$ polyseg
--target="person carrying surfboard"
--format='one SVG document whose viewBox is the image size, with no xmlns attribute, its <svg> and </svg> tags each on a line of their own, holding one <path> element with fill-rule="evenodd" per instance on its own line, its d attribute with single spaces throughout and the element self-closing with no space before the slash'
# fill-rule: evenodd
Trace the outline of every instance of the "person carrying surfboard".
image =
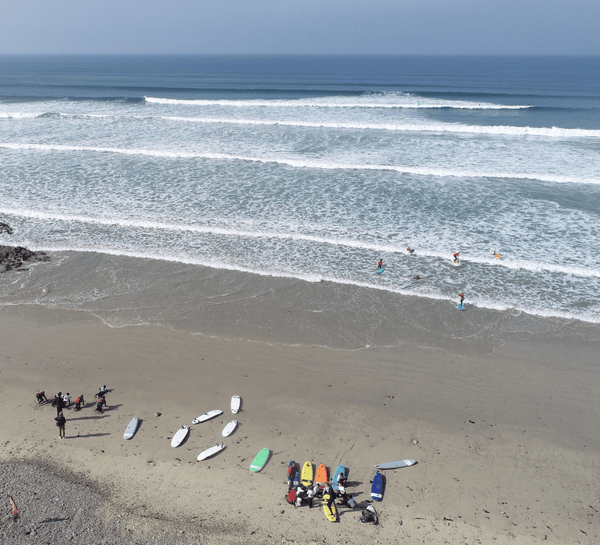
<svg viewBox="0 0 600 545">
<path fill-rule="evenodd" d="M 458 263 L 458 257 L 460 253 L 461 252 L 456 252 L 458 253 L 453 254 L 453 259 L 454 263 Z"/>
</svg>

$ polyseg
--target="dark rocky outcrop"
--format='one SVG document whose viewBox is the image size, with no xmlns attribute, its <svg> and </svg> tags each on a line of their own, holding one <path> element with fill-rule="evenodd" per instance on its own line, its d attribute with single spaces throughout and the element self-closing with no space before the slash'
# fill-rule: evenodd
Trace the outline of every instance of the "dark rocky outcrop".
<svg viewBox="0 0 600 545">
<path fill-rule="evenodd" d="M 4 270 L 0 272 L 6 272 L 13 269 L 20 270 L 27 270 L 24 267 L 25 263 L 30 262 L 50 261 L 45 252 L 38 251 L 38 252 L 31 251 L 23 247 L 0 246 L 0 266 L 4 266 Z"/>
<path fill-rule="evenodd" d="M 0 222 L 0 234 L 5 233 L 9 234 L 9 235 L 13 233 L 13 229 L 7 224 Z"/>
</svg>

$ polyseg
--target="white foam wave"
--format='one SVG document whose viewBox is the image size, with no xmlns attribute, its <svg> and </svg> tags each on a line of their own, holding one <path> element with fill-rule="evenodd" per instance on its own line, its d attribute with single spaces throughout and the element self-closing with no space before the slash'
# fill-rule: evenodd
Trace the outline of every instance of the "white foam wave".
<svg viewBox="0 0 600 545">
<path fill-rule="evenodd" d="M 358 164 L 323 161 L 304 159 L 292 159 L 288 158 L 248 156 L 219 153 L 174 151 L 127 148 L 107 148 L 87 146 L 75 146 L 47 144 L 0 143 L 0 148 L 19 150 L 108 153 L 178 159 L 200 159 L 234 161 L 241 161 L 289 166 L 295 168 L 306 168 L 328 170 L 392 171 L 404 174 L 423 176 L 472 178 L 495 178 L 522 179 L 554 183 L 600 184 L 600 178 L 587 178 L 563 175 L 501 171 L 491 171 L 426 167 L 416 167 L 397 165 Z"/>
<path fill-rule="evenodd" d="M 362 241 L 344 238 L 335 238 L 295 233 L 287 233 L 268 231 L 255 231 L 207 226 L 178 224 L 151 220 L 127 219 L 116 217 L 98 217 L 70 214 L 53 213 L 27 209 L 13 208 L 0 208 L 0 214 L 17 217 L 47 221 L 58 221 L 82 223 L 90 225 L 115 226 L 126 228 L 152 229 L 175 232 L 187 232 L 199 234 L 209 234 L 256 239 L 269 239 L 298 241 L 371 251 L 378 253 L 405 254 L 404 245 L 371 243 Z M 526 260 L 508 259 L 483 258 L 461 254 L 461 262 L 466 263 L 477 263 L 492 266 L 508 268 L 514 270 L 525 270 L 536 273 L 547 272 L 579 277 L 600 278 L 600 270 L 573 266 L 566 266 L 548 263 L 539 263 Z M 450 252 L 419 250 L 418 257 L 431 257 L 445 261 L 450 259 Z M 416 256 L 406 256 L 412 260 Z"/>
<path fill-rule="evenodd" d="M 576 129 L 569 129 L 557 127 L 526 127 L 499 125 L 501 126 L 492 126 L 465 125 L 444 123 L 403 124 L 393 123 L 367 123 L 315 122 L 241 119 L 221 118 L 170 116 L 163 116 L 162 119 L 174 121 L 189 122 L 263 126 L 280 126 L 314 128 L 348 129 L 359 130 L 382 130 L 402 132 L 466 133 L 516 136 L 538 136 L 556 138 L 600 138 L 600 130 Z"/>
<path fill-rule="evenodd" d="M 390 93 L 379 95 L 375 94 L 356 97 L 333 97 L 289 100 L 283 99 L 241 99 L 235 100 L 217 99 L 213 100 L 201 99 L 177 99 L 153 97 L 144 97 L 146 102 L 152 104 L 199 106 L 252 107 L 323 108 L 360 108 L 415 109 L 462 109 L 485 110 L 515 110 L 532 108 L 530 105 L 508 105 L 480 102 L 458 101 L 431 99 L 405 94 Z"/>
<path fill-rule="evenodd" d="M 72 252 L 103 253 L 109 255 L 146 259 L 150 259 L 210 267 L 216 269 L 248 273 L 263 276 L 285 278 L 294 278 L 308 282 L 315 283 L 326 281 L 335 284 L 340 284 L 372 289 L 382 290 L 402 295 L 406 295 L 442 301 L 450 301 L 454 302 L 455 298 L 444 294 L 432 292 L 428 293 L 419 292 L 402 287 L 396 287 L 316 274 L 298 273 L 291 271 L 267 271 L 232 263 L 200 258 L 192 258 L 170 253 L 139 252 L 103 247 L 88 248 L 73 246 L 49 245 L 39 246 L 32 244 L 27 244 L 32 251 L 61 252 Z M 536 316 L 547 318 L 557 318 L 571 320 L 579 320 L 591 323 L 600 323 L 600 318 L 558 310 L 517 307 L 484 299 L 480 300 L 474 299 L 469 301 L 470 306 L 502 311 L 513 310 Z"/>
<path fill-rule="evenodd" d="M 28 119 L 35 118 L 43 114 L 39 113 L 17 112 L 0 112 L 0 119 Z"/>
<path fill-rule="evenodd" d="M 535 136 L 551 138 L 600 138 L 600 130 L 586 129 L 574 129 L 558 127 L 540 127 L 499 125 L 495 126 L 487 125 L 466 125 L 454 123 L 379 123 L 300 121 L 213 117 L 158 116 L 157 119 L 179 122 L 260 126 L 281 126 L 288 127 L 341 129 L 354 130 L 381 130 L 399 132 L 443 133 L 495 135 L 502 136 Z M 80 118 L 103 119 L 111 118 L 126 119 L 149 119 L 144 116 L 129 116 L 102 114 L 38 113 L 16 112 L 0 112 L 0 119 L 22 119 L 56 117 L 61 118 Z"/>
</svg>

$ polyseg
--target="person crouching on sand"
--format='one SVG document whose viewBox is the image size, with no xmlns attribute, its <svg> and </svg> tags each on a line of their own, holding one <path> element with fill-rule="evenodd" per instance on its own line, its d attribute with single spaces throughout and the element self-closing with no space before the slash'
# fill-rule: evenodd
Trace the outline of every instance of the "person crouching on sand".
<svg viewBox="0 0 600 545">
<path fill-rule="evenodd" d="M 41 404 L 43 400 L 44 401 L 47 403 L 48 401 L 47 397 L 45 395 L 45 391 L 41 391 L 36 394 L 36 398 L 38 402 L 38 404 Z"/>
<path fill-rule="evenodd" d="M 82 405 L 85 406 L 85 403 L 83 395 L 81 395 L 76 399 L 75 404 L 75 408 L 76 410 L 80 410 Z"/>
<path fill-rule="evenodd" d="M 66 419 L 61 411 L 57 417 L 56 418 L 56 424 L 59 428 L 59 438 L 65 438 Z"/>
</svg>

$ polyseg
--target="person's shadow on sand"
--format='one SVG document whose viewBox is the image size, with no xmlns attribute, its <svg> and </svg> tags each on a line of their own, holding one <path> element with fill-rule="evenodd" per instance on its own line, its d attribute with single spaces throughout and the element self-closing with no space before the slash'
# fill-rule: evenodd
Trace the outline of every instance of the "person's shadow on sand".
<svg viewBox="0 0 600 545">
<path fill-rule="evenodd" d="M 99 437 L 111 435 L 110 433 L 97 433 L 95 434 L 78 435 L 76 436 L 66 437 L 67 439 L 69 438 L 73 439 L 82 438 Z"/>
</svg>

